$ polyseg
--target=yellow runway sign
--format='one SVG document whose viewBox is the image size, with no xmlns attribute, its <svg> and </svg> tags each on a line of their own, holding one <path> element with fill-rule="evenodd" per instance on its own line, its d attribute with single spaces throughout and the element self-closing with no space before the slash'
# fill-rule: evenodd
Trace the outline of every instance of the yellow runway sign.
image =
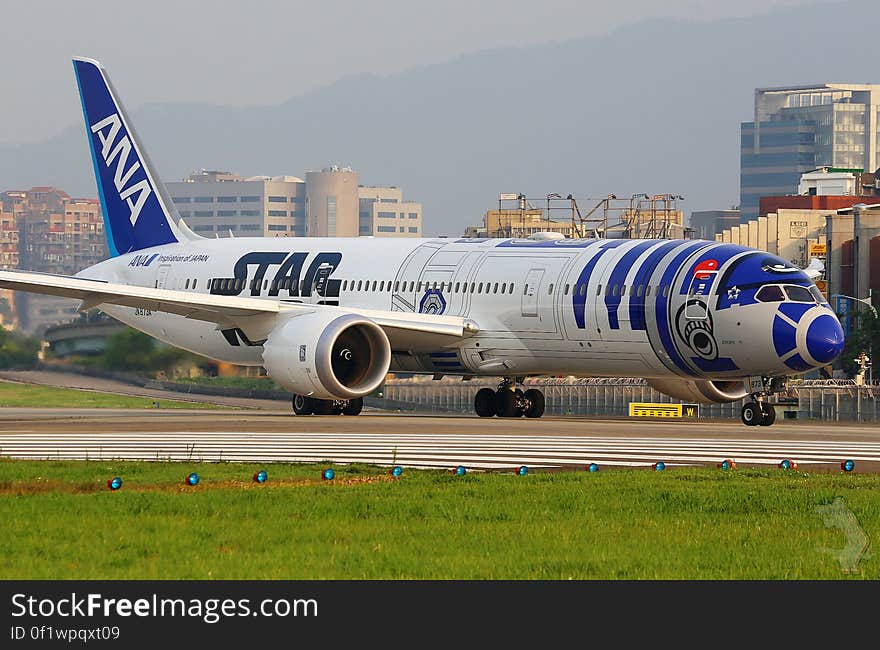
<svg viewBox="0 0 880 650">
<path fill-rule="evenodd" d="M 629 403 L 629 417 L 677 418 L 699 418 L 699 405 L 695 404 L 644 403 Z"/>
</svg>

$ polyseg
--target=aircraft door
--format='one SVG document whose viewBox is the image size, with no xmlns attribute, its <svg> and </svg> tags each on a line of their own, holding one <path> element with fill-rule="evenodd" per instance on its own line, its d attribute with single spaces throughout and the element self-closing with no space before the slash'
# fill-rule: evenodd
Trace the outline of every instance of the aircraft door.
<svg viewBox="0 0 880 650">
<path fill-rule="evenodd" d="M 685 311 L 685 318 L 691 320 L 704 320 L 708 318 L 708 310 L 709 298 L 714 281 L 717 275 L 717 262 L 713 260 L 707 260 L 696 267 L 688 290 Z"/>
<path fill-rule="evenodd" d="M 170 271 L 171 266 L 167 264 L 159 265 L 155 287 L 162 289 L 166 288 L 167 279 Z"/>
<path fill-rule="evenodd" d="M 524 285 L 521 304 L 522 306 L 521 313 L 523 317 L 538 317 L 538 304 L 539 288 L 545 272 L 544 268 L 534 268 L 529 270 Z"/>
</svg>

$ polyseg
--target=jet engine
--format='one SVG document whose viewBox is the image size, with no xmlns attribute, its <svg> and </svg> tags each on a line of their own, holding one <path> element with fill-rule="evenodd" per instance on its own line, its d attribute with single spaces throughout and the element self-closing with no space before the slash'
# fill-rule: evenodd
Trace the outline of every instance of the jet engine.
<svg viewBox="0 0 880 650">
<path fill-rule="evenodd" d="M 320 310 L 306 315 L 292 317 L 273 329 L 264 343 L 263 364 L 271 378 L 293 393 L 323 399 L 352 399 L 365 396 L 381 385 L 388 371 L 391 360 L 391 348 L 386 334 L 375 322 L 360 316 Z"/>
<path fill-rule="evenodd" d="M 746 397 L 748 393 L 742 380 L 715 380 L 661 379 L 647 379 L 648 384 L 653 388 L 671 397 L 694 403 L 726 403 L 736 401 Z"/>
</svg>

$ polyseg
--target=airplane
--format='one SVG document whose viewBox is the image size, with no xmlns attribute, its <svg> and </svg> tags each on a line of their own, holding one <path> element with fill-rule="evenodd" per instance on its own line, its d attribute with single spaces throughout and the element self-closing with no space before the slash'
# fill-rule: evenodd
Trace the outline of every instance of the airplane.
<svg viewBox="0 0 880 650">
<path fill-rule="evenodd" d="M 273 380 L 293 394 L 292 407 L 296 415 L 360 414 L 364 397 L 381 387 L 388 372 L 499 378 L 498 389 L 481 388 L 474 397 L 474 410 L 479 417 L 542 417 L 546 403 L 541 390 L 521 387 L 526 378 L 539 376 L 642 377 L 659 392 L 687 402 L 724 403 L 748 398 L 740 413 L 743 424 L 770 426 L 776 417 L 766 398 L 784 388 L 787 378 L 830 364 L 844 349 L 844 334 L 837 317 L 805 271 L 774 255 L 739 245 L 697 240 L 565 239 L 546 233 L 523 238 L 204 238 L 191 231 L 179 215 L 137 135 L 102 64 L 86 57 L 73 60 L 111 257 L 72 276 L 0 270 L 0 287 L 79 299 L 83 310 L 97 307 L 114 318 L 161 341 L 219 361 L 264 368 Z"/>
</svg>

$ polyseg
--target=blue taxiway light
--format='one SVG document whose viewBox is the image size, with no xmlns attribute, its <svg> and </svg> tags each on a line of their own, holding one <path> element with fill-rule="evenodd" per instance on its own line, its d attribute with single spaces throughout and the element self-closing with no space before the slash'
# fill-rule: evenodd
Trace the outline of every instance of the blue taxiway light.
<svg viewBox="0 0 880 650">
<path fill-rule="evenodd" d="M 187 477 L 185 481 L 186 485 L 195 486 L 199 484 L 200 478 L 198 474 L 192 471 Z"/>
<path fill-rule="evenodd" d="M 528 474 L 529 470 L 527 466 L 523 465 L 524 466 L 520 466 L 517 470 L 517 474 L 520 476 L 525 476 Z"/>
<path fill-rule="evenodd" d="M 117 490 L 121 488 L 123 483 L 122 479 L 119 477 L 115 477 L 107 481 L 107 485 L 110 490 Z"/>
<path fill-rule="evenodd" d="M 652 465 L 652 469 L 656 471 L 661 471 L 665 470 L 666 467 L 664 462 L 660 461 L 658 461 Z"/>
<path fill-rule="evenodd" d="M 599 471 L 599 465 L 595 463 L 591 463 L 586 468 L 588 472 L 595 472 Z"/>
<path fill-rule="evenodd" d="M 792 469 L 797 470 L 798 468 L 797 462 L 789 459 L 783 459 L 778 465 L 779 468 L 786 470 Z"/>
<path fill-rule="evenodd" d="M 736 469 L 736 463 L 730 459 L 726 459 L 719 463 L 718 467 L 723 470 Z"/>
<path fill-rule="evenodd" d="M 398 477 L 402 475 L 403 471 L 402 467 L 398 466 L 394 466 L 389 472 L 390 475 L 394 477 Z"/>
<path fill-rule="evenodd" d="M 266 483 L 268 476 L 266 470 L 260 470 L 254 474 L 253 478 L 254 482 L 261 483 Z"/>
<path fill-rule="evenodd" d="M 333 480 L 335 476 L 335 471 L 331 468 L 326 468 L 322 473 L 322 479 L 325 480 L 330 481 L 328 480 Z"/>
<path fill-rule="evenodd" d="M 465 467 L 463 466 L 458 466 L 455 470 L 455 475 L 458 476 L 462 476 L 466 475 L 467 471 Z"/>
<path fill-rule="evenodd" d="M 847 460 L 841 463 L 841 469 L 846 472 L 850 472 L 854 470 L 855 466 L 855 462 L 852 460 Z"/>
</svg>

